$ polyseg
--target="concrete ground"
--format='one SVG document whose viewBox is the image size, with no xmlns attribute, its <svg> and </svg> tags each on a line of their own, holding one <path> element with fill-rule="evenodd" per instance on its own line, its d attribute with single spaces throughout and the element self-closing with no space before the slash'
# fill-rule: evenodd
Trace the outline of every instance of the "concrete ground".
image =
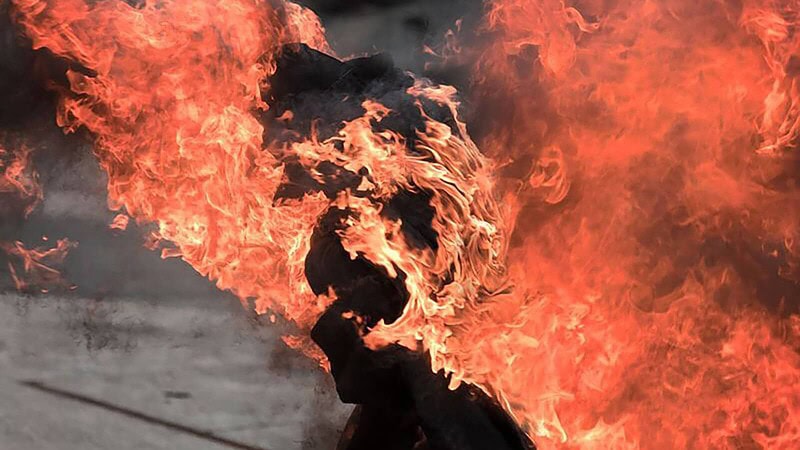
<svg viewBox="0 0 800 450">
<path fill-rule="evenodd" d="M 230 447 L 92 405 L 37 390 L 19 383 L 28 379 L 151 416 L 184 425 L 260 449 L 332 449 L 350 408 L 338 402 L 328 378 L 310 362 L 281 347 L 276 331 L 248 317 L 235 301 L 222 297 L 215 304 L 174 299 L 144 302 L 139 299 L 90 300 L 85 298 L 26 297 L 6 293 L 0 301 L 0 450 L 222 449 Z"/>
</svg>

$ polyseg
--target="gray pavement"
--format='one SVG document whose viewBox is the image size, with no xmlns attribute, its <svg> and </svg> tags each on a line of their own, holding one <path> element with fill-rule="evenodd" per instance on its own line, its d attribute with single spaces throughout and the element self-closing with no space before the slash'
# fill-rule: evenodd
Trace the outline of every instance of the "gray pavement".
<svg viewBox="0 0 800 450">
<path fill-rule="evenodd" d="M 270 449 L 332 449 L 349 410 L 334 395 L 328 378 L 312 363 L 283 348 L 277 337 L 279 326 L 262 325 L 226 298 L 219 299 L 220 306 L 161 300 L 153 303 L 124 299 L 97 301 L 84 298 L 30 297 L 7 294 L 0 297 L 0 450 L 222 449 L 230 447 L 84 403 L 49 394 L 20 384 L 21 380 L 31 380 L 204 431 L 257 448 Z"/>
</svg>

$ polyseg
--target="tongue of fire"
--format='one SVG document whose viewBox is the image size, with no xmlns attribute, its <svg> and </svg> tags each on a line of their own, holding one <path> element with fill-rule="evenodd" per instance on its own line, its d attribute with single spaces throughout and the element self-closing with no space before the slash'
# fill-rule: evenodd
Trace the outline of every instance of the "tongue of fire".
<svg viewBox="0 0 800 450">
<path fill-rule="evenodd" d="M 364 329 L 364 320 L 349 315 L 373 350 L 394 343 L 428 354 L 433 371 L 445 370 L 454 389 L 464 381 L 495 397 L 541 448 L 622 449 L 700 448 L 795 449 L 800 445 L 800 254 L 800 159 L 794 146 L 800 125 L 797 81 L 800 7 L 797 1 L 743 0 L 607 1 L 489 0 L 474 43 L 448 46 L 443 53 L 472 67 L 473 130 L 484 153 L 479 152 L 460 116 L 455 89 L 418 80 L 406 88 L 424 119 L 411 139 L 380 125 L 394 112 L 376 99 L 363 100 L 360 111 L 330 132 L 317 131 L 274 143 L 264 139 L 270 128 L 293 120 L 292 110 L 264 121 L 276 62 L 284 44 L 300 42 L 330 54 L 320 23 L 311 11 L 288 2 L 255 0 L 159 1 L 11 0 L 15 20 L 34 44 L 72 62 L 56 120 L 68 132 L 84 126 L 96 139 L 96 155 L 108 176 L 109 208 L 124 211 L 140 223 L 156 223 L 163 257 L 179 257 L 262 313 L 276 311 L 297 325 L 299 335 L 285 340 L 327 364 L 306 336 L 338 295 L 333 288 L 317 296 L 306 279 L 305 262 L 319 218 L 342 210 L 336 232 L 344 249 L 401 283 L 408 297 L 399 319 Z M 419 246 L 402 231 L 403 221 L 383 210 L 399 192 L 425 193 L 431 210 L 435 245 Z M 298 167 L 320 187 L 300 195 L 277 195 L 291 167 Z M 451 121 L 435 120 L 434 108 L 449 111 Z"/>
<path fill-rule="evenodd" d="M 74 287 L 67 284 L 56 267 L 63 261 L 70 249 L 78 245 L 68 239 L 60 239 L 52 246 L 40 246 L 29 248 L 21 241 L 7 242 L 0 240 L 0 253 L 2 264 L 6 266 L 16 289 L 23 292 L 39 291 L 46 292 L 51 288 Z M 0 134 L 0 217 L 8 218 L 8 223 L 19 217 L 27 217 L 38 205 L 42 199 L 43 192 L 32 164 L 32 149 L 23 143 L 17 142 L 9 136 Z"/>
</svg>

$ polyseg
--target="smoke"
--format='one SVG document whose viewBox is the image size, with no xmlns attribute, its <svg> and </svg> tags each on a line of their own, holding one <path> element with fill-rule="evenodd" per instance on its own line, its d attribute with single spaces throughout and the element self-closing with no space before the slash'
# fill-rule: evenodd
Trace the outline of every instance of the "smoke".
<svg viewBox="0 0 800 450">
<path fill-rule="evenodd" d="M 364 0 L 358 1 L 336 0 L 307 0 L 298 3 L 306 5 L 319 14 L 326 29 L 326 33 L 333 49 L 339 56 L 362 56 L 383 52 L 391 55 L 397 67 L 418 74 L 425 74 L 426 64 L 432 60 L 425 47 L 432 48 L 440 45 L 447 31 L 456 28 L 456 22 L 462 18 L 479 18 L 482 7 L 482 0 L 399 1 L 391 0 Z"/>
</svg>

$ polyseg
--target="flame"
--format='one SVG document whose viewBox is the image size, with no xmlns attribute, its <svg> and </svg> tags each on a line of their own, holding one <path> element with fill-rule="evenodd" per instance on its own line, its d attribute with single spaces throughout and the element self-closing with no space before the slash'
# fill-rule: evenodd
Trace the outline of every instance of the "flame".
<svg viewBox="0 0 800 450">
<path fill-rule="evenodd" d="M 0 146 L 0 194 L 9 195 L 25 203 L 24 216 L 27 217 L 41 201 L 43 197 L 42 189 L 38 182 L 38 175 L 31 163 L 32 149 L 23 144 L 10 149 Z"/>
<path fill-rule="evenodd" d="M 40 1 L 15 1 L 17 19 L 37 48 L 44 47 L 85 67 L 67 72 L 73 94 L 62 98 L 57 121 L 69 132 L 83 125 L 97 137 L 97 157 L 109 176 L 109 204 L 112 209 L 124 209 L 139 221 L 158 223 L 151 247 L 167 243 L 161 256 L 182 258 L 200 272 L 246 300 L 254 299 L 257 312 L 276 311 L 306 330 L 335 297 L 325 296 L 315 299 L 304 277 L 304 260 L 316 219 L 332 206 L 353 211 L 341 238 L 352 255 L 362 254 L 394 276 L 402 270 L 413 293 L 401 330 L 414 328 L 424 317 L 449 312 L 500 286 L 502 275 L 502 234 L 493 221 L 499 216 L 493 197 L 488 164 L 467 135 L 463 122 L 455 134 L 450 127 L 427 116 L 421 102 L 418 106 L 426 121 L 413 153 L 400 135 L 375 128 L 391 110 L 370 100 L 364 103 L 364 115 L 344 124 L 338 136 L 320 143 L 315 136 L 284 149 L 263 147 L 263 127 L 250 112 L 266 106 L 260 98 L 280 43 L 299 40 L 320 44 L 318 21 L 309 20 L 306 10 L 257 1 L 187 3 L 183 2 L 146 2 L 138 8 L 120 2 L 73 2 L 54 9 Z M 320 193 L 293 200 L 275 200 L 276 189 L 284 179 L 282 161 L 286 154 L 296 156 L 311 174 L 321 162 L 333 162 L 346 171 L 366 174 L 360 186 L 369 196 L 355 196 L 346 191 L 332 202 Z M 413 250 L 398 230 L 400 223 L 380 216 L 381 204 L 401 189 L 434 191 L 435 227 L 441 252 Z M 452 90 L 442 90 L 419 83 L 408 93 L 449 105 L 457 118 Z M 448 299 L 437 305 L 433 293 Z M 286 339 L 295 347 L 297 338 Z"/>
<path fill-rule="evenodd" d="M 53 248 L 42 247 L 28 248 L 20 241 L 8 242 L 0 241 L 0 253 L 5 254 L 10 277 L 18 291 L 23 292 L 39 291 L 46 292 L 51 289 L 67 286 L 56 267 L 62 263 L 67 254 L 77 243 L 62 238 Z M 28 217 L 43 199 L 43 192 L 38 180 L 38 174 L 32 164 L 32 149 L 23 143 L 12 146 L 0 146 L 0 214 L 10 219 L 17 215 Z M 21 209 L 15 208 L 18 203 Z M 8 140 L 8 135 L 2 137 Z M 5 206 L 11 206 L 8 211 Z M 44 242 L 48 237 L 43 237 Z"/>
<path fill-rule="evenodd" d="M 292 42 L 303 43 L 314 49 L 321 51 L 330 55 L 335 55 L 334 51 L 330 46 L 325 35 L 325 30 L 320 21 L 319 17 L 310 9 L 298 4 L 286 1 L 283 5 L 285 17 L 285 41 Z"/>
<path fill-rule="evenodd" d="M 799 189 L 797 182 L 797 27 L 800 2 L 788 1 L 621 1 L 495 0 L 487 2 L 481 41 L 461 51 L 474 53 L 473 101 L 485 120 L 478 125 L 482 149 L 500 163 L 498 189 L 518 203 L 508 222 L 513 229 L 508 261 L 516 291 L 501 301 L 485 305 L 477 317 L 462 318 L 446 345 L 448 362 L 469 380 L 495 393 L 544 448 L 795 448 L 800 440 L 800 360 L 797 334 L 800 269 L 796 242 L 800 231 Z"/>
<path fill-rule="evenodd" d="M 77 243 L 66 238 L 58 240 L 55 247 L 39 247 L 27 248 L 22 242 L 18 241 L 11 243 L 0 242 L 0 250 L 7 254 L 11 258 L 7 264 L 11 277 L 17 290 L 21 292 L 27 292 L 35 289 L 46 294 L 50 289 L 66 287 L 70 289 L 75 289 L 75 285 L 70 285 L 65 282 L 60 271 L 55 268 L 62 264 L 69 251 L 77 246 Z"/>
<path fill-rule="evenodd" d="M 259 313 L 272 307 L 300 325 L 310 326 L 319 309 L 303 276 L 303 261 L 315 222 L 328 203 L 319 194 L 296 201 L 274 202 L 275 191 L 284 176 L 280 162 L 272 153 L 262 150 L 263 127 L 250 111 L 267 107 L 261 99 L 264 79 L 273 69 L 275 51 L 287 39 L 295 41 L 307 20 L 289 20 L 296 25 L 288 29 L 281 26 L 287 12 L 265 1 L 214 2 L 148 1 L 135 7 L 123 2 L 67 0 L 54 7 L 45 1 L 13 1 L 16 18 L 38 49 L 44 47 L 81 65 L 86 70 L 66 72 L 74 95 L 62 97 L 57 122 L 69 132 L 83 125 L 97 137 L 97 156 L 108 177 L 109 206 L 115 211 L 123 208 L 139 221 L 156 223 L 158 228 L 154 242 L 170 242 L 175 246 L 161 251 L 163 256 L 179 256 L 223 289 L 231 289 L 245 301 L 255 299 Z M 288 12 L 298 14 L 306 11 L 296 7 Z M 310 42 L 320 42 L 312 33 Z"/>
<path fill-rule="evenodd" d="M 373 99 L 362 103 L 363 114 L 344 123 L 333 137 L 308 136 L 278 149 L 263 143 L 264 126 L 252 113 L 267 108 L 262 99 L 281 44 L 300 41 L 329 51 L 320 23 L 307 9 L 275 0 L 146 1 L 136 7 L 113 1 L 62 0 L 57 8 L 44 0 L 12 0 L 18 21 L 38 49 L 43 47 L 82 66 L 67 73 L 72 93 L 62 98 L 57 121 L 69 132 L 83 126 L 96 137 L 96 155 L 108 175 L 109 207 L 158 226 L 150 241 L 165 256 L 179 257 L 262 312 L 273 311 L 296 323 L 301 332 L 284 342 L 327 364 L 303 336 L 336 295 L 314 296 L 305 279 L 303 264 L 317 219 L 333 207 L 344 211 L 339 237 L 351 257 L 364 257 L 393 277 L 402 275 L 410 298 L 400 319 L 380 324 L 363 338 L 374 348 L 393 341 L 429 353 L 434 371 L 444 369 L 453 387 L 468 381 L 496 397 L 542 448 L 794 448 L 800 437 L 800 318 L 795 314 L 800 266 L 797 178 L 791 166 L 798 127 L 796 73 L 796 3 L 757 1 L 588 1 L 573 5 L 554 0 L 496 0 L 488 2 L 479 45 L 449 43 L 449 52 L 476 52 L 474 102 L 484 115 L 477 127 L 482 154 L 460 115 L 455 89 L 419 80 L 409 90 L 425 123 L 412 141 L 379 125 L 394 111 Z M 437 249 L 414 247 L 401 231 L 402 222 L 381 213 L 387 200 L 403 189 L 430 193 Z M 296 160 L 323 185 L 322 162 L 361 176 L 360 182 L 329 199 L 320 193 L 276 201 L 286 159 Z M 430 106 L 449 111 L 452 123 L 431 118 Z M 291 111 L 278 120 L 292 121 Z"/>
<path fill-rule="evenodd" d="M 130 216 L 123 214 L 116 214 L 109 225 L 109 229 L 121 232 L 126 230 L 128 226 L 130 221 Z"/>
</svg>

